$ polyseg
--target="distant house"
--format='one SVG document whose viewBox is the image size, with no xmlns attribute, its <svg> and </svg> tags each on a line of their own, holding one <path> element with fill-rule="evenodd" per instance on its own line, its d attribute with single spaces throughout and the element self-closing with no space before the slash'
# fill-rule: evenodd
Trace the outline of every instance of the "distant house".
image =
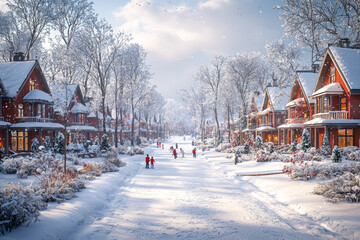
<svg viewBox="0 0 360 240">
<path fill-rule="evenodd" d="M 303 124 L 307 121 L 311 120 L 314 113 L 314 99 L 310 98 L 314 88 L 317 79 L 318 73 L 313 70 L 309 71 L 297 71 L 295 74 L 295 79 L 291 88 L 289 101 L 286 105 L 287 111 L 287 117 L 286 122 L 278 127 L 279 133 L 279 142 L 286 145 L 292 143 L 296 139 L 299 144 L 302 138 Z"/>
<path fill-rule="evenodd" d="M 0 145 L 4 147 L 5 151 L 10 148 L 12 151 L 17 152 L 29 151 L 32 138 L 37 138 L 41 144 L 44 140 L 45 136 L 49 136 L 53 140 L 57 132 L 63 130 L 63 125 L 58 123 L 54 123 L 53 101 L 49 87 L 37 60 L 34 61 L 19 61 L 0 63 L 0 76 L 1 82 L 0 86 L 1 92 L 1 108 L 2 118 L 0 122 Z M 6 128 L 9 128 L 11 141 L 6 140 L 9 136 Z M 21 60 L 24 58 L 15 58 Z M 12 124 L 9 127 L 8 123 Z"/>
<path fill-rule="evenodd" d="M 279 145 L 278 132 L 277 127 L 284 123 L 287 115 L 287 111 L 285 107 L 287 103 L 289 98 L 290 88 L 281 88 L 274 86 L 272 87 L 267 87 L 262 105 L 262 109 L 258 114 L 257 120 L 258 122 L 256 130 L 256 135 L 260 135 L 264 142 L 272 142 Z"/>
<path fill-rule="evenodd" d="M 59 84 L 57 85 L 50 85 L 51 93 L 52 91 L 55 106 L 54 107 L 54 116 L 55 122 L 65 125 L 65 114 L 67 115 L 66 130 L 69 131 L 69 136 L 68 141 L 70 142 L 76 139 L 81 142 L 88 140 L 93 137 L 93 133 L 97 130 L 92 126 L 87 125 L 87 116 L 90 110 L 86 107 L 80 87 L 76 84 Z"/>
<path fill-rule="evenodd" d="M 339 147 L 354 146 L 359 146 L 360 132 L 360 49 L 356 49 L 340 47 L 335 47 L 331 46 L 327 50 L 323 61 L 320 70 L 314 90 L 311 97 L 315 100 L 315 113 L 312 120 L 305 122 L 303 126 L 310 130 L 312 144 L 317 148 L 321 146 L 324 135 L 328 136 L 331 147 L 338 145 Z"/>
<path fill-rule="evenodd" d="M 240 145 L 242 145 L 249 139 L 252 141 L 256 140 L 255 139 L 256 128 L 259 127 L 257 119 L 259 115 L 257 114 L 262 110 L 262 106 L 264 98 L 264 93 L 259 92 L 254 94 L 252 98 L 249 112 L 246 116 L 246 124 L 247 124 L 246 128 L 241 131 L 240 136 Z"/>
</svg>

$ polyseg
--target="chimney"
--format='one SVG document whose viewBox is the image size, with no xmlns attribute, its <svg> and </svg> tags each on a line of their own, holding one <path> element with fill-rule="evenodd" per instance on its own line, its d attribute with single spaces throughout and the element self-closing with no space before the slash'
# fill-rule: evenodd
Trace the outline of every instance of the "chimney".
<svg viewBox="0 0 360 240">
<path fill-rule="evenodd" d="M 341 38 L 338 43 L 337 46 L 343 48 L 349 48 L 350 46 L 350 42 L 349 38 Z"/>
<path fill-rule="evenodd" d="M 13 61 L 25 61 L 25 57 L 23 53 L 24 52 L 15 52 L 14 54 Z"/>
</svg>

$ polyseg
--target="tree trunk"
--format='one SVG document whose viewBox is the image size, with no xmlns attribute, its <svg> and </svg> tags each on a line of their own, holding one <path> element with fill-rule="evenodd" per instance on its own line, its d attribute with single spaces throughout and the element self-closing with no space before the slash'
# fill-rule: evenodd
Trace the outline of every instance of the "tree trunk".
<svg viewBox="0 0 360 240">
<path fill-rule="evenodd" d="M 131 135 L 131 146 L 134 146 L 134 136 L 135 132 L 134 131 L 135 117 L 134 108 L 132 108 L 132 120 Z"/>
<path fill-rule="evenodd" d="M 102 98 L 102 102 L 103 116 L 103 131 L 105 135 L 106 133 L 106 118 L 107 114 L 106 113 L 105 101 L 105 97 L 103 94 Z"/>
<path fill-rule="evenodd" d="M 229 104 L 227 109 L 228 115 L 228 142 L 231 143 L 231 130 L 230 127 L 231 129 L 230 120 L 230 108 Z"/>
<path fill-rule="evenodd" d="M 123 133 L 123 125 L 124 127 L 123 120 L 123 114 L 122 107 L 120 107 L 120 128 L 121 126 L 120 133 L 120 144 L 124 143 L 123 142 L 123 135 L 122 137 Z"/>
</svg>

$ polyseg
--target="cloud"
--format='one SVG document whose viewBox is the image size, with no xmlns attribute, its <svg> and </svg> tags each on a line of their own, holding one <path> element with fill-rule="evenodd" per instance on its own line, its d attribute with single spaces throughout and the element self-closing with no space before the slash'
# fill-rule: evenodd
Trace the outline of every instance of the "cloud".
<svg viewBox="0 0 360 240">
<path fill-rule="evenodd" d="M 279 0 L 270 0 L 260 5 L 255 0 L 206 0 L 202 1 L 188 0 L 169 1 L 153 0 L 131 0 L 126 4 L 116 9 L 113 13 L 117 21 L 114 25 L 116 30 L 132 34 L 134 41 L 142 45 L 148 53 L 148 60 L 155 75 L 154 79 L 159 89 L 166 94 L 175 94 L 173 89 L 178 89 L 182 86 L 190 86 L 193 76 L 201 65 L 209 63 L 215 54 L 232 55 L 238 52 L 263 51 L 266 41 L 273 41 L 280 38 L 282 34 L 281 22 L 273 12 L 272 5 L 277 5 Z"/>
</svg>

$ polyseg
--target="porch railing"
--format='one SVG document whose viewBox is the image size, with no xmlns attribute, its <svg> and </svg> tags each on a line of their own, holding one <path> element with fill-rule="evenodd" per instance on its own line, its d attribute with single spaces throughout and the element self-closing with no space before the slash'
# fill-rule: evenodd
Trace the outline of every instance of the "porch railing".
<svg viewBox="0 0 360 240">
<path fill-rule="evenodd" d="M 290 119 L 286 119 L 286 124 L 303 124 L 304 122 L 310 120 L 306 118 L 292 118 Z"/>
<path fill-rule="evenodd" d="M 268 127 L 266 126 L 272 127 L 272 124 L 270 123 L 263 123 L 258 126 L 260 127 Z"/>
<path fill-rule="evenodd" d="M 20 122 L 53 122 L 54 120 L 50 118 L 43 118 L 36 116 L 26 116 L 24 117 L 16 117 L 19 121 Z"/>
<path fill-rule="evenodd" d="M 335 119 L 346 119 L 348 118 L 347 115 L 348 112 L 346 111 L 330 111 L 326 113 L 318 113 L 313 115 L 314 118 L 320 118 L 328 120 Z"/>
</svg>

